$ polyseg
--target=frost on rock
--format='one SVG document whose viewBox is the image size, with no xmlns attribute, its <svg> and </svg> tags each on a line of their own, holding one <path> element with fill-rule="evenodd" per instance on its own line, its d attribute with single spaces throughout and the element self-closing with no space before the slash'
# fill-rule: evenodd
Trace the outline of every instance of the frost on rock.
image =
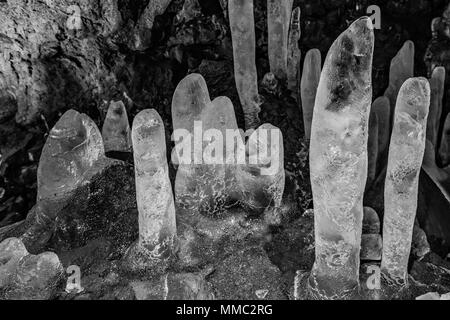
<svg viewBox="0 0 450 320">
<path fill-rule="evenodd" d="M 423 159 L 425 146 L 426 127 L 430 100 L 430 87 L 426 78 L 411 78 L 404 83 L 399 92 L 395 112 L 394 125 L 390 144 L 388 165 L 385 186 L 383 241 L 383 250 L 381 268 L 382 273 L 389 282 L 398 285 L 406 285 L 408 276 L 407 269 L 410 252 L 414 222 L 417 208 L 418 186 L 419 174 Z"/>
<path fill-rule="evenodd" d="M 268 42 L 268 50 L 270 70 L 278 79 L 287 79 L 288 51 L 289 29 L 292 10 L 293 0 L 278 1 L 276 0 L 267 0 L 267 6 Z"/>
<path fill-rule="evenodd" d="M 301 11 L 300 7 L 296 7 L 292 12 L 290 26 L 288 44 L 287 72 L 287 82 L 288 89 L 297 94 L 300 69 L 301 52 L 299 46 L 299 42 L 301 35 Z"/>
<path fill-rule="evenodd" d="M 390 106 L 394 109 L 399 91 L 404 82 L 408 79 L 414 76 L 414 61 L 415 47 L 413 42 L 408 40 L 404 44 L 395 57 L 391 61 L 389 77 L 389 85 L 384 94 L 388 98 L 390 102 Z M 393 120 L 392 118 L 395 111 L 391 110 L 390 120 L 391 124 Z"/>
<path fill-rule="evenodd" d="M 363 212 L 363 196 L 367 175 L 367 150 L 369 115 L 372 98 L 371 76 L 374 41 L 373 25 L 369 18 L 365 17 L 357 20 L 334 42 L 327 55 L 321 76 L 315 104 L 311 135 L 310 158 L 310 165 L 315 217 L 316 258 L 308 283 L 308 292 L 313 299 L 343 299 L 351 297 L 357 292 L 359 285 L 359 262 Z"/>
<path fill-rule="evenodd" d="M 244 112 L 246 129 L 255 129 L 259 124 L 260 100 L 258 88 L 257 72 L 255 58 L 255 34 L 253 6 L 253 0 L 229 0 L 228 5 L 229 17 L 233 48 L 235 81 L 241 104 Z"/>
<path fill-rule="evenodd" d="M 301 101 L 305 134 L 306 139 L 310 140 L 311 132 L 311 127 L 317 91 L 320 79 L 321 71 L 321 52 L 317 49 L 313 49 L 308 51 L 305 57 L 300 87 Z"/>
<path fill-rule="evenodd" d="M 171 257 L 176 231 L 175 208 L 171 184 L 169 178 L 166 151 L 164 124 L 158 113 L 153 109 L 142 110 L 135 118 L 132 127 L 132 137 L 135 167 L 136 197 L 139 215 L 139 238 L 138 243 L 130 248 L 126 258 L 130 271 L 140 271 L 155 267 L 165 268 L 167 260 Z"/>
<path fill-rule="evenodd" d="M 106 152 L 114 151 L 119 152 L 130 152 L 131 148 L 131 133 L 126 109 L 124 104 L 120 101 L 116 102 L 111 102 L 102 128 L 102 134 L 104 143 L 105 151 Z"/>
</svg>

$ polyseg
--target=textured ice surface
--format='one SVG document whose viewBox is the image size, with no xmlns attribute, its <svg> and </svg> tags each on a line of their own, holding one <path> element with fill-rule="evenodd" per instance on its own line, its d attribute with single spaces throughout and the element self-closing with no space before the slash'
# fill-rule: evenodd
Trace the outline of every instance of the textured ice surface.
<svg viewBox="0 0 450 320">
<path fill-rule="evenodd" d="M 242 107 L 244 112 L 246 129 L 254 129 L 259 125 L 260 99 L 258 92 L 258 87 L 257 72 L 255 60 L 255 34 L 253 4 L 253 0 L 228 0 L 228 6 L 229 16 L 233 47 L 235 80 Z"/>
<path fill-rule="evenodd" d="M 371 112 L 377 115 L 378 131 L 378 151 L 380 155 L 384 155 L 387 151 L 390 139 L 390 134 L 391 122 L 390 117 L 391 111 L 389 99 L 384 96 L 376 98 L 372 105 Z"/>
<path fill-rule="evenodd" d="M 318 299 L 341 299 L 353 296 L 359 285 L 359 263 L 363 210 L 362 203 L 367 174 L 367 148 L 369 115 L 372 96 L 371 76 L 374 39 L 373 26 L 370 18 L 364 17 L 356 21 L 338 37 L 329 50 L 322 72 L 316 98 L 312 126 L 310 152 L 310 165 L 315 217 L 316 258 L 309 281 L 309 291 L 312 297 Z"/>
<path fill-rule="evenodd" d="M 300 7 L 296 7 L 292 12 L 291 16 L 290 25 L 288 44 L 287 71 L 287 82 L 288 89 L 295 93 L 297 93 L 299 85 L 298 84 L 299 79 L 300 69 L 301 52 L 299 46 L 299 42 L 301 35 L 301 11 Z"/>
<path fill-rule="evenodd" d="M 131 149 L 131 133 L 126 109 L 124 105 L 121 101 L 116 102 L 111 102 L 103 125 L 102 130 L 102 134 L 105 148 L 105 152 L 114 151 L 125 152 L 129 152 Z"/>
<path fill-rule="evenodd" d="M 398 93 L 401 87 L 406 80 L 414 76 L 414 61 L 415 47 L 413 42 L 408 40 L 404 44 L 395 57 L 391 60 L 389 79 L 389 85 L 384 94 L 389 100 L 392 108 L 390 118 L 392 123 L 393 119 L 394 107 L 396 104 Z"/>
<path fill-rule="evenodd" d="M 441 142 L 439 150 L 439 157 L 441 162 L 443 166 L 446 166 L 450 164 L 450 114 L 448 114 L 445 121 L 442 134 Z"/>
<path fill-rule="evenodd" d="M 407 268 L 411 245 L 412 234 L 417 207 L 418 185 L 419 174 L 423 159 L 425 144 L 426 127 L 430 100 L 430 88 L 427 78 L 411 78 L 404 83 L 399 92 L 395 110 L 394 125 L 390 144 L 388 165 L 385 186 L 383 236 L 383 255 L 381 269 L 386 278 L 396 284 L 402 285 L 407 282 Z"/>
<path fill-rule="evenodd" d="M 54 199 L 64 195 L 69 192 L 73 191 L 82 180 L 84 175 L 88 169 L 92 167 L 95 162 L 104 156 L 104 149 L 102 137 L 99 130 L 93 121 L 89 117 L 74 110 L 68 110 L 60 119 L 51 131 L 44 146 L 39 163 L 37 178 L 38 182 L 38 201 L 46 199 Z"/>
<path fill-rule="evenodd" d="M 153 109 L 148 109 L 139 113 L 133 121 L 132 136 L 134 155 L 136 187 L 136 196 L 139 214 L 139 244 L 143 247 L 154 252 L 156 256 L 167 247 L 171 247 L 173 239 L 176 234 L 175 207 L 168 171 L 164 125 L 162 120 L 158 113 Z"/>
<path fill-rule="evenodd" d="M 288 44 L 289 29 L 293 0 L 277 1 L 279 0 L 267 0 L 267 14 L 268 36 L 268 50 L 270 70 L 278 79 L 286 79 L 287 75 Z"/>
<path fill-rule="evenodd" d="M 304 125 L 305 133 L 305 137 L 310 140 L 311 132 L 311 126 L 317 90 L 319 84 L 321 72 L 321 52 L 317 49 L 313 49 L 308 51 L 305 57 L 300 87 L 301 101 Z"/>
<path fill-rule="evenodd" d="M 444 67 L 437 67 L 432 71 L 432 76 L 429 82 L 430 82 L 431 93 L 429 114 L 428 118 L 427 129 L 427 139 L 432 142 L 435 147 L 437 147 L 438 139 L 438 135 L 441 121 L 442 111 L 442 105 L 444 96 L 445 88 L 444 90 L 446 72 Z"/>
</svg>

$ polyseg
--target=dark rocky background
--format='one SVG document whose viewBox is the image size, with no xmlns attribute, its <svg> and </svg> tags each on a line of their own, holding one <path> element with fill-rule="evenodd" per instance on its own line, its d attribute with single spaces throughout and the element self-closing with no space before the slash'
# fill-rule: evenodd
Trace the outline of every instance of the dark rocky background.
<svg viewBox="0 0 450 320">
<path fill-rule="evenodd" d="M 30 0 L 1 0 L 0 6 L 0 227 L 22 220 L 36 202 L 36 173 L 41 150 L 49 131 L 63 113 L 70 108 L 86 113 L 101 127 L 110 100 L 124 100 L 131 118 L 144 108 L 155 108 L 165 121 L 168 141 L 171 133 L 171 98 L 176 85 L 189 72 L 199 72 L 206 78 L 212 98 L 221 95 L 229 96 L 234 103 L 239 124 L 243 125 L 242 112 L 234 85 L 231 42 L 226 9 L 226 0 L 200 0 L 196 1 L 182 0 L 117 0 L 99 1 L 77 0 L 46 1 Z M 377 30 L 373 72 L 374 81 L 374 98 L 382 94 L 388 83 L 389 62 L 407 39 L 413 40 L 416 46 L 416 75 L 427 75 L 428 71 L 424 59 L 431 37 L 430 25 L 432 18 L 441 16 L 449 0 L 395 0 L 389 1 L 321 0 L 295 0 L 294 5 L 302 8 L 302 35 L 300 43 L 303 56 L 310 48 L 319 48 L 324 58 L 331 43 L 354 19 L 365 14 L 367 6 L 375 3 L 381 7 L 382 23 L 381 30 Z M 277 96 L 266 95 L 260 119 L 280 127 L 285 137 L 286 167 L 288 175 L 297 186 L 299 204 L 303 210 L 311 206 L 307 165 L 307 155 L 303 139 L 301 109 L 287 91 L 282 90 Z M 266 1 L 255 0 L 255 21 L 257 36 L 257 65 L 259 79 L 268 71 L 267 44 Z M 70 30 L 65 26 L 70 15 L 66 12 L 69 5 L 79 5 L 82 15 L 82 29 Z"/>
</svg>

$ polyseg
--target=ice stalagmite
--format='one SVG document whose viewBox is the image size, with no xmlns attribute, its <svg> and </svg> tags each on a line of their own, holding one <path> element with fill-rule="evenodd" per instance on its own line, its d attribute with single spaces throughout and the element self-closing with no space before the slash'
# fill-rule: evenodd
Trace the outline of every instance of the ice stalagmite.
<svg viewBox="0 0 450 320">
<path fill-rule="evenodd" d="M 371 76 L 374 39 L 373 25 L 369 17 L 364 17 L 357 20 L 334 42 L 329 51 L 322 71 L 315 104 L 311 135 L 310 154 L 311 181 L 313 194 L 315 222 L 315 262 L 308 283 L 308 292 L 313 299 L 343 299 L 351 297 L 359 290 L 359 261 L 363 214 L 363 196 L 367 175 L 367 150 L 369 115 L 372 98 Z"/>
<path fill-rule="evenodd" d="M 442 166 L 446 166 L 450 164 L 450 113 L 449 113 L 446 118 L 443 129 L 442 134 L 441 143 L 439 149 L 439 156 Z"/>
<path fill-rule="evenodd" d="M 250 136 L 247 145 L 248 164 L 245 166 L 240 166 L 237 176 L 238 183 L 243 195 L 243 201 L 249 210 L 260 213 L 272 204 L 276 208 L 280 207 L 285 185 L 284 156 L 283 137 L 280 129 L 270 124 L 263 124 Z"/>
<path fill-rule="evenodd" d="M 301 101 L 304 125 L 306 139 L 310 140 L 311 130 L 311 126 L 317 90 L 319 84 L 321 72 L 321 52 L 317 49 L 313 49 L 308 51 L 305 57 L 300 87 Z"/>
<path fill-rule="evenodd" d="M 390 117 L 391 111 L 389 99 L 384 96 L 376 98 L 372 105 L 371 112 L 377 115 L 378 129 L 378 151 L 381 157 L 386 152 L 389 144 L 390 136 L 391 121 Z"/>
<path fill-rule="evenodd" d="M 38 201 L 49 199 L 56 199 L 61 197 L 74 190 L 83 179 L 85 173 L 92 167 L 95 162 L 104 157 L 104 148 L 101 135 L 96 125 L 89 117 L 74 110 L 68 110 L 60 119 L 51 131 L 45 144 L 40 158 L 37 177 L 38 183 Z"/>
<path fill-rule="evenodd" d="M 390 144 L 388 165 L 385 186 L 384 206 L 383 249 L 381 268 L 382 273 L 389 283 L 403 285 L 407 283 L 407 269 L 415 217 L 417 208 L 418 186 L 419 175 L 423 160 L 425 145 L 426 128 L 430 99 L 430 88 L 427 78 L 411 78 L 404 83 L 399 92 L 395 112 L 394 125 Z"/>
<path fill-rule="evenodd" d="M 116 102 L 111 102 L 102 128 L 102 134 L 104 142 L 106 152 L 112 151 L 125 152 L 130 152 L 131 148 L 131 133 L 126 109 L 124 105 L 121 101 Z"/>
<path fill-rule="evenodd" d="M 429 113 L 427 127 L 427 138 L 436 148 L 438 141 L 438 135 L 441 121 L 442 111 L 442 105 L 445 91 L 444 87 L 445 83 L 445 67 L 437 67 L 432 71 L 432 76 L 430 80 L 431 96 Z"/>
<path fill-rule="evenodd" d="M 392 123 L 393 119 L 394 107 L 395 107 L 398 93 L 403 83 L 408 79 L 414 76 L 414 61 L 415 47 L 413 42 L 408 40 L 404 44 L 395 57 L 391 61 L 389 77 L 389 85 L 384 94 L 389 100 L 392 108 L 390 118 Z"/>
<path fill-rule="evenodd" d="M 234 178 L 233 166 L 227 166 L 226 158 L 230 153 L 225 152 L 225 142 L 222 138 L 226 138 L 226 130 L 238 130 L 234 112 L 234 107 L 228 98 L 220 97 L 211 102 L 205 81 L 200 74 L 190 74 L 180 82 L 175 91 L 172 102 L 172 113 L 175 147 L 172 158 L 174 162 L 179 163 L 175 184 L 175 193 L 177 205 L 181 208 L 214 215 L 221 212 L 235 185 L 232 182 Z"/>
<path fill-rule="evenodd" d="M 288 84 L 287 82 L 288 89 L 297 94 L 300 69 L 301 52 L 299 46 L 299 42 L 301 35 L 301 26 L 300 22 L 301 16 L 301 11 L 300 7 L 296 7 L 292 12 L 290 26 L 288 43 L 287 78 Z"/>
<path fill-rule="evenodd" d="M 367 148 L 368 158 L 368 167 L 367 186 L 366 188 L 371 186 L 374 181 L 375 181 L 377 172 L 377 161 L 379 152 L 378 147 L 378 135 L 379 131 L 378 124 L 378 118 L 376 113 L 371 110 L 369 122 L 369 131 Z"/>
<path fill-rule="evenodd" d="M 253 0 L 229 0 L 228 5 L 230 25 L 233 47 L 235 80 L 241 104 L 244 112 L 246 129 L 254 129 L 259 125 L 260 99 L 258 91 L 257 72 L 255 58 L 255 34 L 253 4 Z"/>
<path fill-rule="evenodd" d="M 278 79 L 286 79 L 287 75 L 288 43 L 290 21 L 292 9 L 293 0 L 286 0 L 282 1 L 274 0 L 267 0 L 267 6 L 268 42 L 268 50 L 270 70 Z"/>
<path fill-rule="evenodd" d="M 132 127 L 132 138 L 135 168 L 136 196 L 139 215 L 139 239 L 137 245 L 131 248 L 129 252 L 129 261 L 132 266 L 131 270 L 141 270 L 164 264 L 164 260 L 170 257 L 176 233 L 175 208 L 171 185 L 168 173 L 168 166 L 166 156 L 166 147 L 164 125 L 162 119 L 154 109 L 142 110 L 135 118 Z"/>
</svg>

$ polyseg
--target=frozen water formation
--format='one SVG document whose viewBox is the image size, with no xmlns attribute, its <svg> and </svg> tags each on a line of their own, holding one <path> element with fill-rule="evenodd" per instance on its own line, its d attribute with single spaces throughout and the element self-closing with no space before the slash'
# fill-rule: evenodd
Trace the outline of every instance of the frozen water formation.
<svg viewBox="0 0 450 320">
<path fill-rule="evenodd" d="M 235 80 L 241 104 L 244 112 L 246 129 L 254 129 L 259 125 L 260 99 L 258 91 L 258 87 L 257 72 L 255 58 L 255 34 L 253 6 L 253 0 L 228 0 L 229 19 L 233 46 Z"/>
<path fill-rule="evenodd" d="M 293 0 L 286 0 L 282 1 L 274 0 L 267 0 L 267 6 L 268 40 L 268 53 L 269 57 L 270 71 L 279 79 L 285 80 L 287 78 L 288 56 L 288 51 L 289 31 Z"/>
<path fill-rule="evenodd" d="M 215 135 L 226 136 L 225 129 L 238 130 L 232 103 L 228 98 L 220 97 L 211 102 L 206 82 L 200 74 L 190 74 L 181 81 L 175 91 L 172 102 L 172 117 L 176 147 L 172 157 L 174 161 L 179 163 L 175 184 L 176 203 L 183 208 L 212 215 L 217 215 L 223 212 L 234 193 L 235 183 L 235 166 L 224 166 L 224 158 L 204 163 L 207 157 L 215 152 L 207 152 L 216 149 L 215 155 L 227 155 L 225 143 L 220 144 L 220 137 L 212 136 L 204 141 L 203 132 L 209 129 L 216 129 Z M 240 134 L 236 139 L 241 139 Z"/>
<path fill-rule="evenodd" d="M 287 82 L 288 89 L 297 94 L 298 88 L 298 83 L 299 79 L 300 69 L 301 52 L 299 46 L 299 42 L 301 35 L 301 11 L 300 7 L 296 7 L 292 12 L 290 26 L 288 44 L 287 76 L 288 84 Z"/>
<path fill-rule="evenodd" d="M 174 132 L 175 148 L 172 157 L 173 161 L 179 163 L 175 184 L 175 193 L 177 206 L 189 211 L 199 212 L 208 216 L 219 216 L 228 208 L 239 203 L 254 209 L 264 209 L 270 205 L 274 199 L 275 206 L 279 205 L 284 187 L 284 178 L 282 136 L 278 128 L 266 124 L 258 128 L 250 137 L 246 147 L 242 131 L 238 129 L 232 102 L 227 97 L 219 97 L 211 101 L 206 83 L 202 76 L 198 74 L 190 74 L 182 80 L 176 88 L 172 102 L 172 115 Z M 248 160 L 253 156 L 257 158 L 250 164 Z M 270 143 L 261 144 L 265 137 Z M 279 163 L 269 163 L 270 159 Z M 263 172 L 273 168 L 273 172 Z M 201 143 L 192 143 L 200 140 Z"/>
<path fill-rule="evenodd" d="M 102 128 L 102 134 L 104 143 L 105 151 L 106 152 L 114 151 L 119 152 L 130 152 L 131 148 L 131 133 L 126 109 L 124 104 L 120 101 L 116 102 L 111 102 Z"/>
<path fill-rule="evenodd" d="M 369 117 L 372 95 L 371 76 L 374 41 L 373 25 L 369 17 L 364 17 L 357 20 L 345 31 L 341 34 L 331 47 L 326 58 L 320 80 L 315 103 L 311 135 L 310 158 L 311 181 L 313 194 L 315 221 L 315 262 L 308 283 L 308 292 L 312 299 L 342 299 L 349 298 L 357 292 L 359 287 L 359 263 L 363 213 L 363 196 L 367 175 L 367 150 Z"/>
<path fill-rule="evenodd" d="M 408 40 L 404 44 L 395 57 L 391 60 L 389 79 L 389 85 L 384 94 L 389 100 L 392 108 L 396 105 L 397 96 L 400 89 L 404 82 L 408 79 L 414 76 L 414 61 L 415 47 L 413 42 Z M 391 110 L 390 121 L 391 125 L 393 121 L 394 110 Z M 389 131 L 391 127 L 390 125 Z"/>
<path fill-rule="evenodd" d="M 84 176 L 94 163 L 104 157 L 105 152 L 101 134 L 94 121 L 85 114 L 81 114 L 74 110 L 68 110 L 60 119 L 51 131 L 43 148 L 39 164 L 37 177 L 38 183 L 38 193 L 37 200 L 40 202 L 50 199 L 57 200 L 63 197 L 75 189 L 79 183 L 83 181 Z"/>
<path fill-rule="evenodd" d="M 395 112 L 395 120 L 390 144 L 389 157 L 385 187 L 385 208 L 383 234 L 383 250 L 381 268 L 382 273 L 389 284 L 402 285 L 407 284 L 407 267 L 417 206 L 418 180 L 424 154 L 427 120 L 430 101 L 430 86 L 426 78 L 411 78 L 404 83 L 399 92 Z"/>
<path fill-rule="evenodd" d="M 321 52 L 317 49 L 312 49 L 307 52 L 305 57 L 302 76 L 300 86 L 301 101 L 305 134 L 305 138 L 309 140 L 311 135 L 311 127 L 316 96 L 321 74 Z"/>
<path fill-rule="evenodd" d="M 134 119 L 132 129 L 132 137 L 135 169 L 136 197 L 139 215 L 139 239 L 136 245 L 132 246 L 127 253 L 125 259 L 131 271 L 143 271 L 147 270 L 158 271 L 165 269 L 171 256 L 176 234 L 176 228 L 175 207 L 171 184 L 169 180 L 164 126 L 162 119 L 154 109 L 147 109 L 140 112 Z"/>
</svg>

